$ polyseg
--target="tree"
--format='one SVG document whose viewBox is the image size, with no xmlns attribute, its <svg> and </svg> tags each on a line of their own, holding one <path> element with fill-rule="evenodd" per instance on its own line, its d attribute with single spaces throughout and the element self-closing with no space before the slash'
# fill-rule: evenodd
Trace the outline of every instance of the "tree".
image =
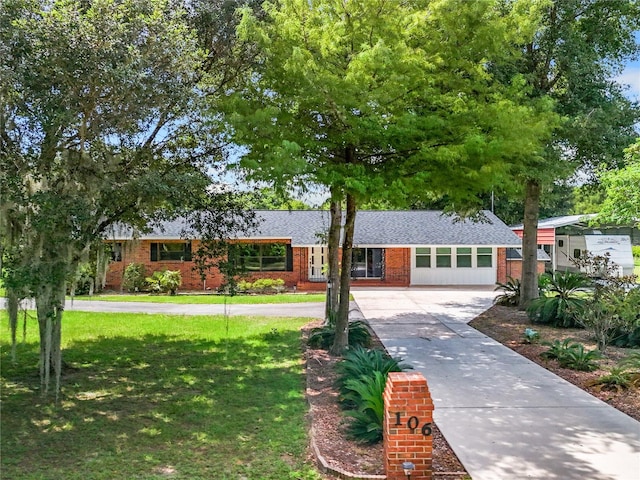
<svg viewBox="0 0 640 480">
<path fill-rule="evenodd" d="M 27 295 L 35 296 L 40 334 L 40 370 L 43 395 L 49 391 L 51 371 L 55 373 L 57 396 L 62 365 L 60 338 L 66 286 L 94 244 L 101 244 L 107 229 L 122 222 L 136 229 L 145 229 L 150 220 L 165 218 L 201 205 L 212 197 L 206 191 L 211 182 L 206 169 L 219 153 L 216 136 L 202 123 L 201 93 L 193 87 L 201 77 L 205 55 L 186 19 L 186 11 L 174 3 L 162 0 L 137 0 L 129 3 L 112 0 L 75 1 L 7 0 L 0 5 L 0 44 L 2 60 L 0 68 L 0 203 L 3 265 L 8 296 L 12 299 Z"/>
<path fill-rule="evenodd" d="M 620 69 L 623 60 L 639 52 L 634 37 L 640 25 L 640 4 L 632 0 L 554 0 L 537 2 L 534 7 L 540 11 L 540 22 L 532 38 L 521 45 L 523 55 L 514 62 L 495 65 L 495 74 L 501 78 L 525 78 L 531 99 L 553 98 L 556 112 L 565 119 L 555 130 L 551 140 L 544 149 L 525 156 L 520 169 L 513 172 L 516 183 L 523 185 L 524 211 L 523 268 L 521 303 L 523 307 L 538 296 L 537 279 L 537 224 L 541 194 L 546 185 L 570 175 L 579 167 L 589 175 L 597 165 L 605 164 L 614 168 L 621 157 L 622 149 L 635 138 L 634 125 L 640 117 L 638 105 L 625 98 L 621 87 L 611 80 Z"/>
<path fill-rule="evenodd" d="M 324 184 L 331 192 L 332 220 L 329 250 L 333 256 L 338 250 L 335 221 L 344 221 L 338 307 L 328 306 L 336 315 L 336 338 L 332 351 L 339 354 L 346 347 L 352 238 L 358 205 L 375 197 L 399 205 L 435 194 L 446 197 L 450 209 L 467 213 L 479 207 L 477 194 L 500 182 L 506 164 L 519 152 L 539 143 L 548 130 L 543 101 L 534 109 L 515 100 L 520 94 L 519 83 L 500 84 L 489 74 L 487 58 L 509 57 L 510 17 L 500 15 L 491 2 L 392 1 L 364 0 L 351 2 L 284 0 L 264 3 L 264 17 L 258 17 L 246 8 L 239 26 L 239 37 L 256 45 L 257 55 L 253 75 L 247 75 L 247 82 L 233 94 L 224 110 L 233 141 L 248 148 L 241 164 L 252 178 L 277 184 Z M 329 277 L 335 280 L 337 273 L 333 265 Z"/>
<path fill-rule="evenodd" d="M 619 224 L 640 226 L 640 138 L 635 143 L 625 150 L 627 165 L 622 169 L 607 171 L 602 174 L 602 181 L 607 195 L 598 216 L 598 221 Z"/>
<path fill-rule="evenodd" d="M 240 194 L 240 200 L 246 204 L 246 208 L 257 210 L 279 210 L 283 209 L 290 210 L 303 210 L 311 208 L 302 201 L 291 197 L 286 191 L 278 191 L 269 187 L 264 187 L 257 190 Z"/>
</svg>

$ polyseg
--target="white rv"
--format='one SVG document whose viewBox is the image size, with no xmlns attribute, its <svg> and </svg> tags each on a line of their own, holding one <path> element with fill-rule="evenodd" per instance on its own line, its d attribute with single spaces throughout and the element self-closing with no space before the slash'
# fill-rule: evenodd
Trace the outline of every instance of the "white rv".
<svg viewBox="0 0 640 480">
<path fill-rule="evenodd" d="M 601 256 L 608 253 L 612 262 L 618 266 L 618 276 L 632 275 L 634 271 L 634 263 L 631 246 L 631 241 L 629 235 L 586 235 L 582 236 L 564 235 L 557 235 L 555 249 L 557 255 L 556 260 L 556 265 L 559 270 L 577 270 L 572 260 L 574 260 L 581 257 L 585 250 L 595 256 Z"/>
</svg>

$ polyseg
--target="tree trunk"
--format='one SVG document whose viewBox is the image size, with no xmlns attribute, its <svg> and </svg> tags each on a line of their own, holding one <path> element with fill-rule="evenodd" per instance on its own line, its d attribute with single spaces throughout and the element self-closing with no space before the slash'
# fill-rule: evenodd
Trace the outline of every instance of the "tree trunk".
<svg viewBox="0 0 640 480">
<path fill-rule="evenodd" d="M 42 287 L 36 296 L 36 305 L 40 337 L 40 375 L 42 395 L 47 396 L 51 382 L 51 371 L 55 376 L 55 393 L 57 402 L 60 388 L 60 382 L 62 365 L 61 344 L 61 323 L 64 306 L 65 284 L 61 285 L 49 285 Z"/>
<path fill-rule="evenodd" d="M 328 235 L 328 276 L 325 321 L 328 325 L 334 325 L 337 313 L 340 283 L 339 257 L 340 245 L 340 233 L 342 221 L 341 200 L 331 200 L 330 209 L 330 225 Z"/>
<path fill-rule="evenodd" d="M 541 189 L 539 181 L 534 180 L 528 180 L 525 185 L 525 197 L 522 248 L 522 268 L 521 289 L 519 307 L 521 309 L 525 309 L 531 301 L 539 296 L 538 289 L 537 256 L 537 235 Z"/>
<path fill-rule="evenodd" d="M 6 291 L 7 312 L 8 312 L 11 335 L 12 346 L 11 347 L 11 358 L 12 362 L 16 363 L 17 326 L 18 328 L 18 313 L 20 300 L 18 295 L 13 288 L 7 286 Z"/>
<path fill-rule="evenodd" d="M 348 336 L 350 296 L 350 283 L 352 259 L 352 251 L 356 211 L 356 202 L 354 196 L 346 193 L 346 213 L 344 229 L 344 238 L 342 244 L 342 267 L 340 277 L 340 287 L 339 306 L 336 321 L 334 342 L 331 348 L 330 353 L 334 355 L 341 355 L 348 347 Z"/>
</svg>

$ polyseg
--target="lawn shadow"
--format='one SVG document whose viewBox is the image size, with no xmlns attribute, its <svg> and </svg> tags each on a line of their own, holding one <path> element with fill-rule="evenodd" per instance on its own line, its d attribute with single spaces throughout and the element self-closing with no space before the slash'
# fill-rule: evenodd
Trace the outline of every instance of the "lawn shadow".
<svg viewBox="0 0 640 480">
<path fill-rule="evenodd" d="M 73 342 L 63 353 L 65 359 L 73 368 L 64 374 L 60 403 L 56 406 L 39 395 L 39 378 L 30 370 L 3 362 L 3 397 L 2 434 L 3 469 L 8 478 L 161 478 L 169 472 L 177 478 L 234 478 L 240 471 L 273 468 L 287 456 L 303 454 L 305 443 L 303 377 L 300 361 L 300 334 L 295 330 L 218 341 L 197 339 L 192 340 L 166 335 L 148 335 L 139 338 L 119 337 Z M 37 345 L 26 345 L 21 353 L 37 360 Z"/>
</svg>

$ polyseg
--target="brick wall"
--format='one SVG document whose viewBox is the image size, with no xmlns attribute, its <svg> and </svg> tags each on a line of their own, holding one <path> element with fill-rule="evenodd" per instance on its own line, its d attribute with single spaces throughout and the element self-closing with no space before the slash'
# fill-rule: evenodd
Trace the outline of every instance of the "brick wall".
<svg viewBox="0 0 640 480">
<path fill-rule="evenodd" d="M 433 438 L 431 430 L 433 411 L 433 404 L 426 380 L 423 375 L 418 372 L 391 372 L 388 376 L 385 390 L 383 395 L 385 412 L 383 440 L 385 472 L 388 480 L 407 480 L 403 468 L 403 462 L 411 462 L 415 468 L 411 474 L 411 480 L 432 480 L 432 460 Z"/>
<path fill-rule="evenodd" d="M 181 272 L 182 278 L 181 290 L 216 290 L 223 282 L 223 277 L 216 268 L 209 269 L 203 282 L 198 271 L 194 269 L 195 265 L 194 261 L 151 261 L 151 240 L 123 242 L 122 261 L 111 262 L 106 277 L 106 289 L 121 290 L 124 269 L 131 263 L 141 263 L 145 265 L 147 277 L 151 275 L 154 271 L 177 270 Z M 259 272 L 249 274 L 246 278 L 247 282 L 260 278 L 284 279 L 286 286 L 290 288 L 297 285 L 302 259 L 300 249 L 293 248 L 293 271 Z M 253 244 L 262 243 L 289 243 L 288 240 L 259 240 L 248 242 Z M 192 252 L 196 251 L 199 245 L 199 241 L 192 241 Z"/>
<path fill-rule="evenodd" d="M 504 280 L 498 280 L 499 282 L 504 283 L 506 282 L 506 277 L 509 276 L 515 279 L 522 279 L 522 260 L 506 260 L 506 272 Z M 537 272 L 539 275 L 545 272 L 545 262 L 540 260 L 537 264 Z"/>
</svg>

